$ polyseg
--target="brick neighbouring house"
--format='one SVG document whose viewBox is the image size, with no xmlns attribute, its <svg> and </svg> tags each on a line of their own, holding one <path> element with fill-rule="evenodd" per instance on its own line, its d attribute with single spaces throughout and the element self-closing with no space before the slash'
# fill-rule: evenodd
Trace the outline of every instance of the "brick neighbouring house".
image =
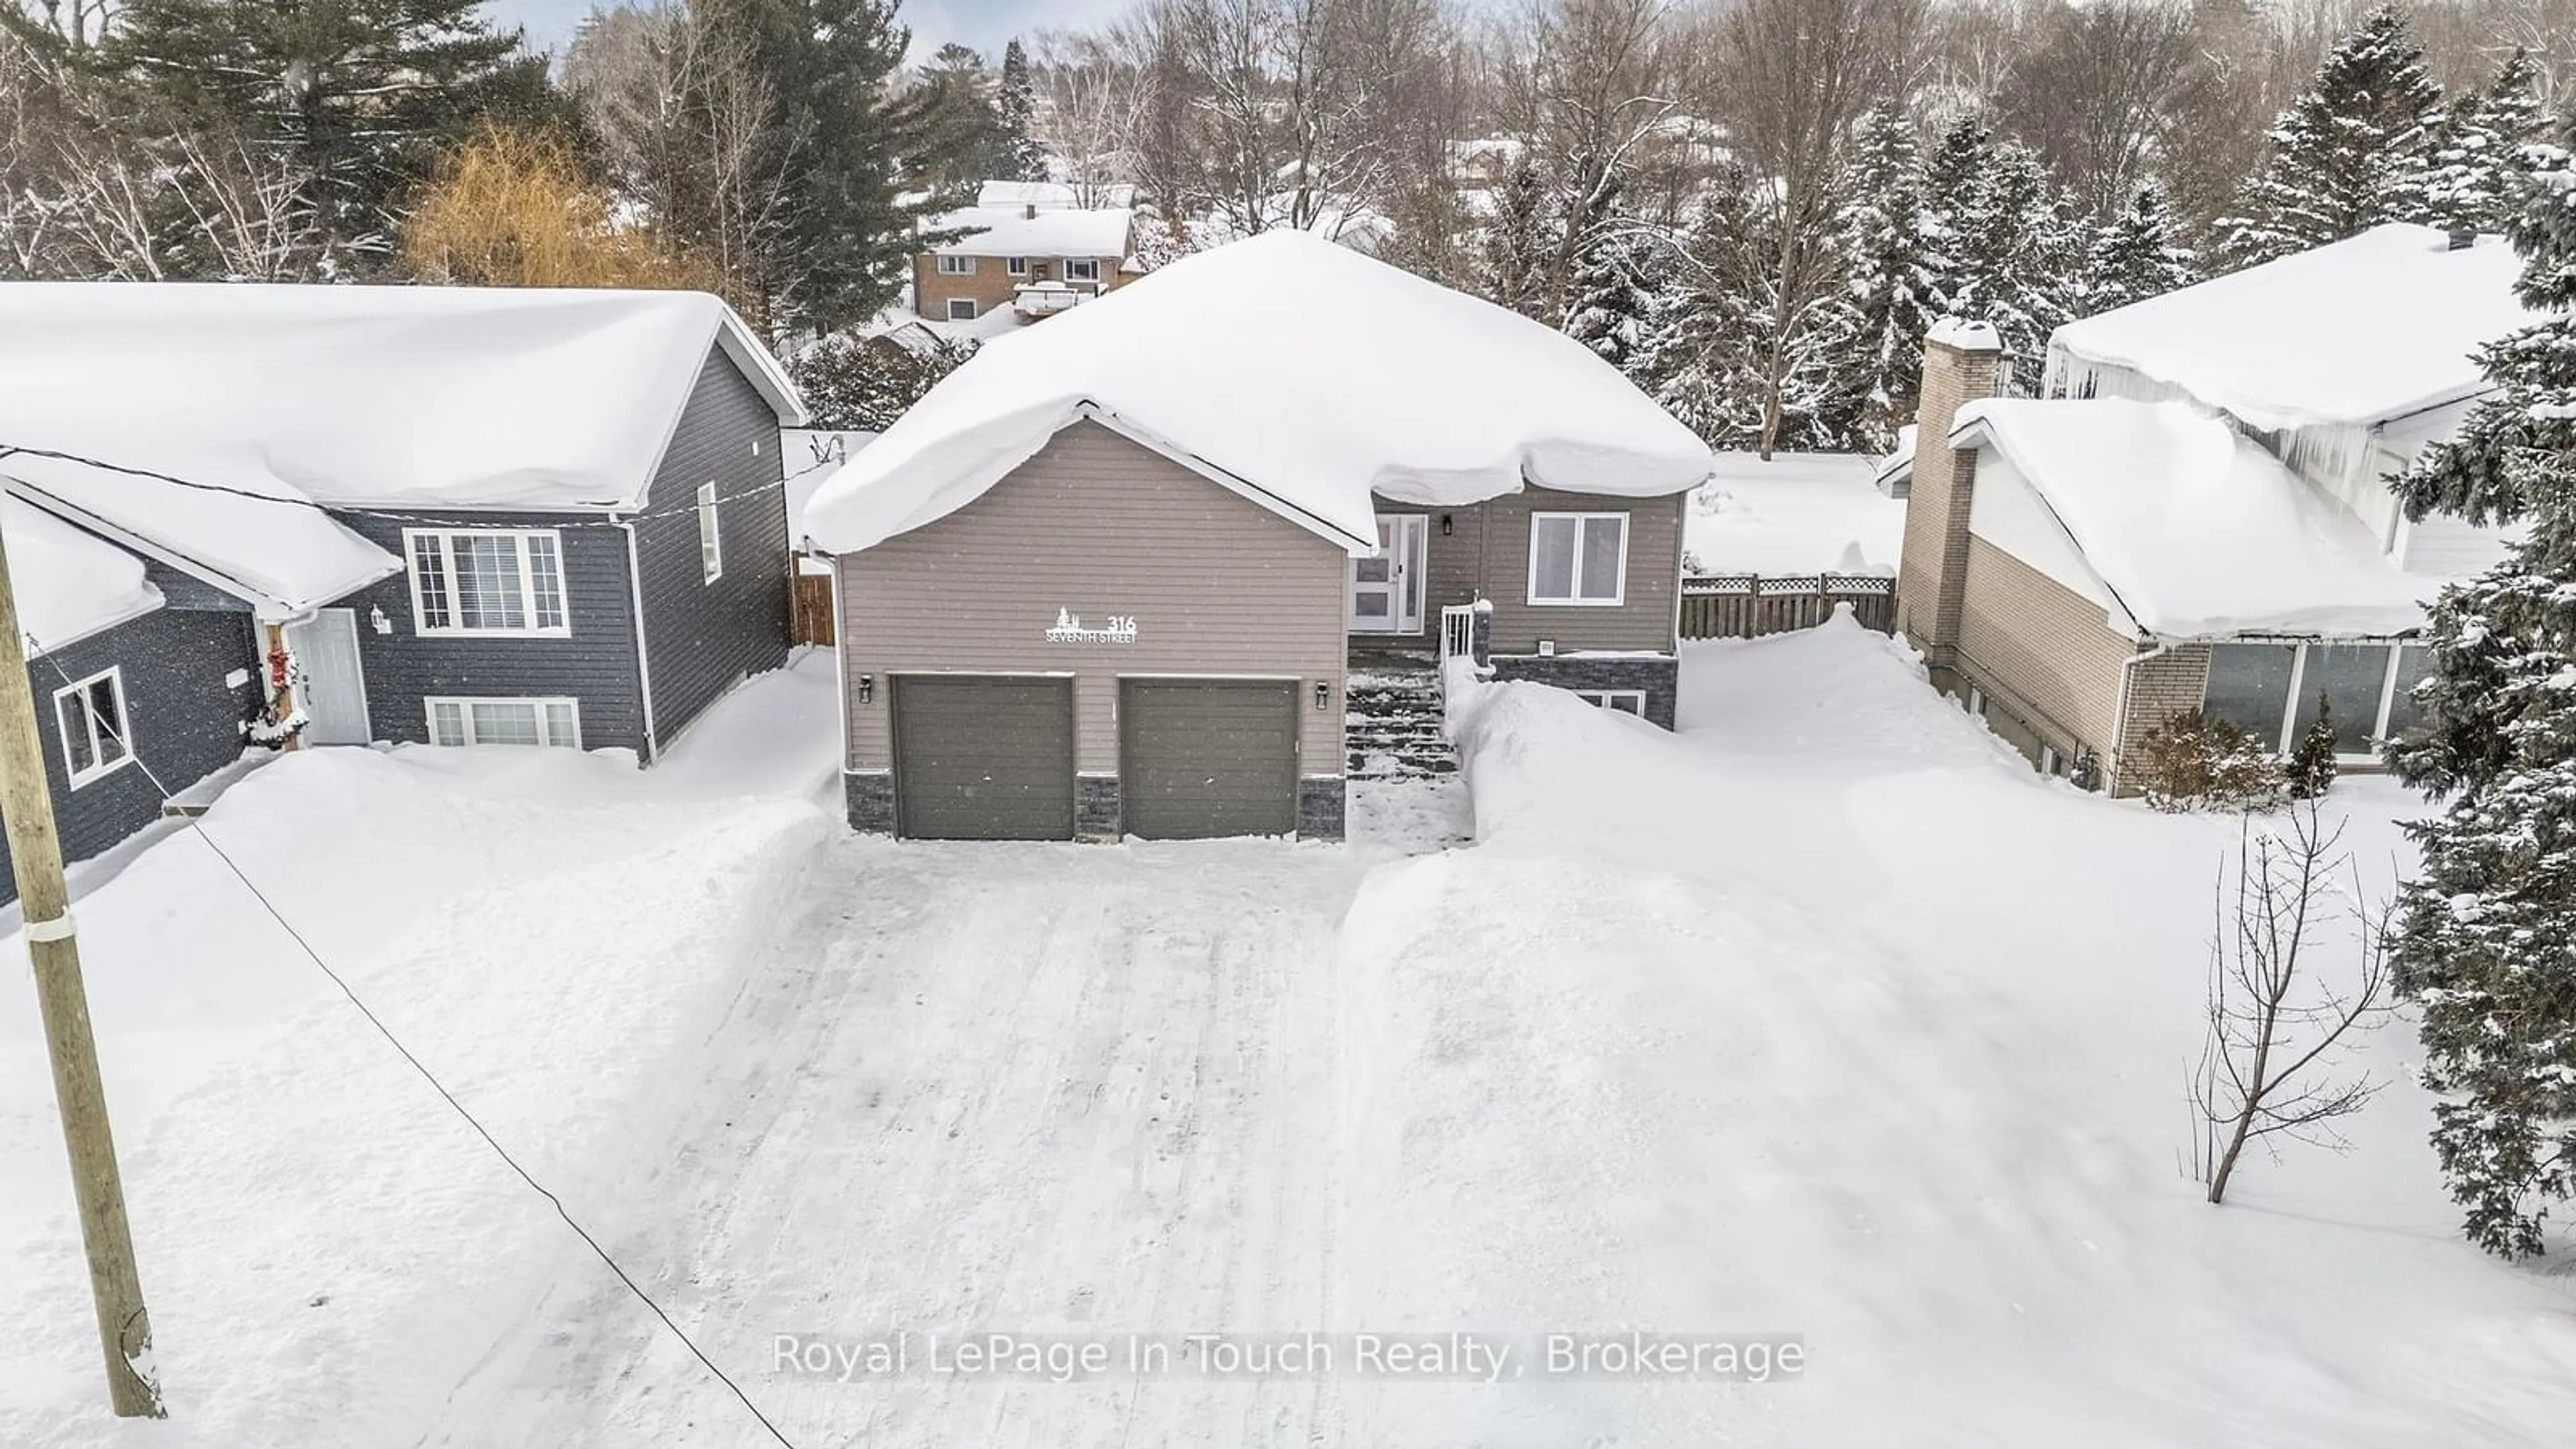
<svg viewBox="0 0 2576 1449">
<path fill-rule="evenodd" d="M 912 263 L 917 315 L 936 322 L 972 321 L 1009 308 L 1024 322 L 1061 312 L 1125 283 L 1132 275 L 1125 269 L 1133 252 L 1132 188 L 1115 188 L 1097 195 L 1047 183 L 985 182 L 975 205 L 924 221 L 925 233 L 963 231 L 965 235 L 917 254 Z"/>
<path fill-rule="evenodd" d="M 2447 436 L 2487 385 L 2473 352 L 2527 320 L 2511 292 L 2519 261 L 2499 242 L 2398 224 L 2060 328 L 2050 343 L 2042 398 L 1999 398 L 2005 363 L 1990 329 L 1947 322 L 1928 338 L 1917 438 L 1929 440 L 1899 472 L 1910 493 L 1898 589 L 1898 630 L 1923 651 L 1933 680 L 2050 773 L 2080 774 L 2117 793 L 2136 793 L 2138 746 L 2157 723 L 2198 706 L 2285 751 L 2326 700 L 2348 763 L 2369 766 L 2379 742 L 2414 718 L 2408 691 L 2426 667 L 2413 639 L 2433 591 L 2499 557 L 2503 536 L 2446 519 L 2405 520 L 2387 483 L 2425 446 Z"/>
</svg>

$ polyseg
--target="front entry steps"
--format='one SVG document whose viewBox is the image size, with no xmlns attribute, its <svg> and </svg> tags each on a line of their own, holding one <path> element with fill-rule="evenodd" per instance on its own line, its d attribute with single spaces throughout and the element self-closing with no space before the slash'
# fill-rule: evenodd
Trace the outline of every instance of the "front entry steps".
<svg viewBox="0 0 2576 1449">
<path fill-rule="evenodd" d="M 1455 773 L 1459 763 L 1443 729 L 1444 705 L 1438 672 L 1431 664 L 1387 659 L 1353 660 L 1346 684 L 1346 745 L 1349 775 L 1354 778 L 1428 778 Z"/>
</svg>

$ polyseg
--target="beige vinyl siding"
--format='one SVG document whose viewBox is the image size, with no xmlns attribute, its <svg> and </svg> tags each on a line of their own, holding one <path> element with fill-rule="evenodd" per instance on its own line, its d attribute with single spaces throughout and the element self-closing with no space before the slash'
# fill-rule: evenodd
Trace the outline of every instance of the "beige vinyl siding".
<svg viewBox="0 0 2576 1449">
<path fill-rule="evenodd" d="M 1390 502 L 1381 498 L 1376 500 L 1376 512 L 1381 515 L 1421 515 L 1427 519 L 1423 637 L 1436 637 L 1442 608 L 1472 604 L 1480 595 L 1483 575 L 1485 510 L 1480 504 L 1441 510 Z M 1402 638 L 1410 636 L 1367 633 L 1358 638 Z M 1450 519 L 1451 532 L 1444 536 L 1440 525 L 1443 517 Z"/>
<path fill-rule="evenodd" d="M 1675 642 L 1686 494 L 1628 498 L 1531 488 L 1469 507 L 1441 510 L 1380 503 L 1379 512 L 1428 514 L 1426 631 L 1436 631 L 1439 609 L 1485 598 L 1493 602 L 1491 650 L 1506 655 L 1534 653 L 1538 639 L 1553 639 L 1558 650 L 1673 651 Z M 1532 606 L 1527 602 L 1532 513 L 1627 513 L 1629 528 L 1623 603 L 1618 606 Z M 1443 537 L 1438 521 L 1445 511 L 1452 519 L 1453 533 Z"/>
<path fill-rule="evenodd" d="M 1081 422 L 1058 434 L 1043 450 L 974 502 L 921 528 L 837 561 L 840 644 L 848 719 L 848 769 L 890 769 L 886 675 L 903 671 L 1066 672 L 1076 676 L 1077 769 L 1107 775 L 1118 770 L 1117 680 L 1121 675 L 1226 674 L 1295 677 L 1299 688 L 1301 774 L 1343 774 L 1342 703 L 1349 554 L 1331 542 L 1094 423 Z M 1054 644 L 1043 638 L 1062 608 L 1096 630 L 1118 615 L 1137 620 L 1134 644 Z M 858 701 L 854 682 L 864 673 L 878 681 L 871 702 Z M 1312 707 L 1317 681 L 1330 685 L 1330 708 Z"/>
<path fill-rule="evenodd" d="M 2108 625 L 2102 606 L 2085 599 L 1982 538 L 1968 538 L 1958 641 L 1958 666 L 1997 705 L 2020 715 L 2032 734 L 2070 759 L 2087 746 L 2107 760 L 2119 735 L 2121 671 L 2138 646 Z"/>
</svg>

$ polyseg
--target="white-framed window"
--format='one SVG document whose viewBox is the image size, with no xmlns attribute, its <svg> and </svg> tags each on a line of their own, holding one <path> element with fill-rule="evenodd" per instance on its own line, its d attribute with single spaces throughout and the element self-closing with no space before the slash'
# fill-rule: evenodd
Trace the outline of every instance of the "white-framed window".
<svg viewBox="0 0 2576 1449">
<path fill-rule="evenodd" d="M 569 635 L 560 534 L 555 530 L 409 530 L 404 530 L 416 633 L 426 635 L 513 637 L 564 637 Z"/>
<path fill-rule="evenodd" d="M 1645 711 L 1645 693 L 1641 690 L 1574 690 L 1578 697 L 1598 707 L 1642 717 Z"/>
<path fill-rule="evenodd" d="M 1536 513 L 1531 516 L 1528 599 L 1531 605 L 1614 606 L 1623 602 L 1629 514 L 1621 513 Z"/>
<path fill-rule="evenodd" d="M 567 697 L 429 697 L 426 702 L 430 742 L 443 746 L 498 744 L 581 747 L 578 699 Z"/>
<path fill-rule="evenodd" d="M 114 667 L 56 690 L 53 696 L 60 740 L 70 785 L 76 789 L 131 762 L 128 716 L 120 669 Z"/>
<path fill-rule="evenodd" d="M 696 511 L 701 543 L 703 578 L 710 584 L 720 578 L 722 571 L 721 520 L 717 484 L 711 481 L 700 486 L 696 494 Z"/>
<path fill-rule="evenodd" d="M 1071 281 L 1098 282 L 1100 275 L 1100 262 L 1096 259 L 1087 259 L 1066 258 L 1064 262 L 1064 280 Z"/>
<path fill-rule="evenodd" d="M 938 274 L 946 276 L 964 276 L 975 275 L 979 258 L 969 255 L 940 254 L 937 259 Z"/>
<path fill-rule="evenodd" d="M 1024 277 L 1028 275 L 1029 268 L 1028 257 L 1005 257 L 1006 274 L 1015 277 Z"/>
<path fill-rule="evenodd" d="M 955 321 L 965 321 L 974 320 L 978 314 L 978 303 L 972 298 L 951 298 L 946 301 L 946 320 Z"/>
</svg>

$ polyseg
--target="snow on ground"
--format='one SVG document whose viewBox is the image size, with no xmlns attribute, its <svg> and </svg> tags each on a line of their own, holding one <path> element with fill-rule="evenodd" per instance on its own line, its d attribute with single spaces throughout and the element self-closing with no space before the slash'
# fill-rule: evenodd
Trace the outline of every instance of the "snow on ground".
<svg viewBox="0 0 2576 1449">
<path fill-rule="evenodd" d="M 1542 1422 L 1528 1442 L 1901 1444 L 2556 1443 L 2576 1406 L 2576 1301 L 2563 1276 L 2488 1261 L 2459 1242 L 2426 1145 L 2427 1100 L 2400 1081 L 2355 1122 L 2356 1153 L 2249 1160 L 2228 1208 L 2207 1208 L 2178 1173 L 2215 877 L 2233 834 L 2225 820 L 2161 817 L 2043 780 L 1925 688 L 1886 640 L 1841 624 L 1784 639 L 1694 646 L 1686 661 L 1679 739 L 1524 685 L 1492 690 L 1467 732 L 1481 845 L 1378 874 L 1353 913 L 1340 968 L 1366 1116 L 1350 1177 L 1379 1227 L 1375 1254 L 1346 1253 L 1359 1316 L 1803 1334 L 1812 1366 L 1800 1385 L 1712 1392 L 1596 1386 L 1529 1405 L 1458 1389 L 1418 1409 L 1440 1442 L 1503 1442 Z M 2375 890 L 2384 886 L 2412 798 L 2386 781 L 2351 780 L 2335 791 Z M 2402 1024 L 2371 1043 L 2370 1064 L 2396 1078 L 2412 1055 Z"/>
<path fill-rule="evenodd" d="M 1881 494 L 1875 485 L 1876 460 L 1860 455 L 1784 453 L 1765 461 L 1749 453 L 1720 453 L 1711 480 L 1692 493 L 1685 521 L 1685 549 L 1694 573 L 1741 572 L 1770 575 L 1796 575 L 1822 572 L 1894 575 L 1903 531 L 1904 502 Z"/>
<path fill-rule="evenodd" d="M 756 680 L 654 772 L 545 751 L 311 751 L 252 774 L 208 816 L 392 1019 L 801 1445 L 2549 1444 L 2576 1410 L 2576 1318 L 2563 1278 L 2486 1261 L 2455 1241 L 2411 1087 L 2391 1088 L 2358 1123 L 2356 1154 L 2248 1162 L 2232 1207 L 2208 1209 L 2176 1172 L 2209 896 L 2227 828 L 2091 798 L 2033 776 L 1871 634 L 1840 627 L 1692 651 L 1678 738 L 1530 685 L 1495 686 L 1466 721 L 1476 844 L 1421 853 L 1461 827 L 1455 790 L 1366 786 L 1350 847 L 1259 841 L 1085 847 L 900 844 L 848 837 L 803 802 L 831 785 L 828 670 Z M 58 1145 L 22 992 L 0 993 L 0 1166 L 13 1186 L 0 1227 L 0 1443 L 754 1445 L 760 1429 L 332 1000 L 178 837 L 151 849 L 81 906 L 174 1424 L 116 1434 L 100 1412 Z M 849 1340 L 946 1326 L 1088 1336 L 1384 1330 L 1798 1335 L 1809 1367 L 1791 1383 L 1642 1383 L 1525 1373 L 1502 1384 L 1096 1372 L 1066 1383 L 909 1370 L 850 1383 L 779 1368 L 778 1334 Z M 2335 793 L 2380 875 L 2406 796 L 2366 780 Z M 2372 1048 L 2382 1069 L 2407 1056 L 2401 1029 Z"/>
</svg>

